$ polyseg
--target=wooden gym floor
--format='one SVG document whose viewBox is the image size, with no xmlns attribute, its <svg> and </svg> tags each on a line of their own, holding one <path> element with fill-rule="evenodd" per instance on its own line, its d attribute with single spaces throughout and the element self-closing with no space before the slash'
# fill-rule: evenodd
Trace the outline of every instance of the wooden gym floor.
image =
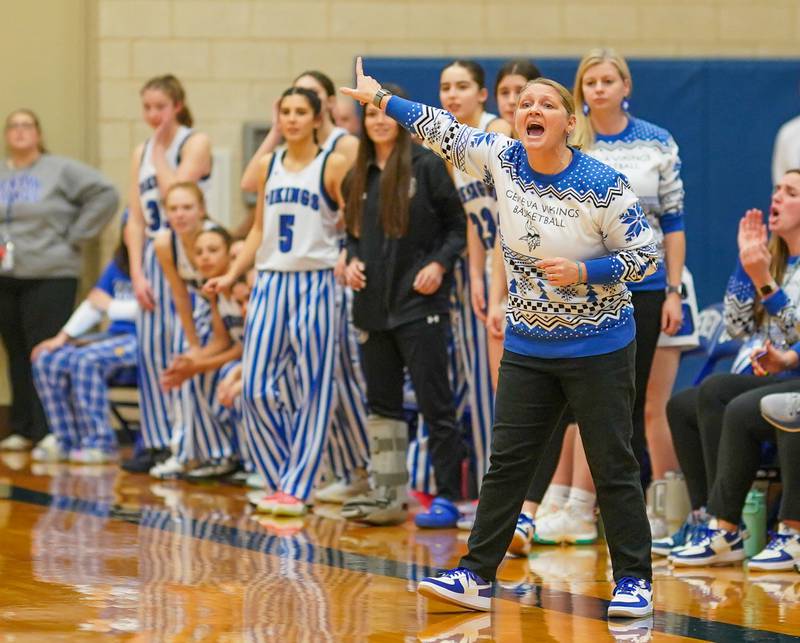
<svg viewBox="0 0 800 643">
<path fill-rule="evenodd" d="M 800 573 L 749 575 L 740 568 L 697 569 L 677 573 L 663 566 L 656 568 L 656 612 L 650 632 L 646 623 L 607 624 L 604 614 L 610 589 L 606 547 L 536 547 L 528 560 L 506 560 L 502 567 L 493 614 L 461 613 L 443 605 L 429 605 L 414 593 L 415 581 L 438 568 L 453 566 L 465 548 L 466 535 L 455 530 L 420 532 L 409 524 L 393 528 L 361 528 L 338 520 L 335 506 L 321 506 L 303 521 L 254 516 L 243 499 L 243 489 L 213 484 L 160 483 L 141 475 L 127 475 L 114 466 L 35 465 L 25 454 L 1 454 L 0 469 L 0 641 L 416 641 L 632 641 L 694 639 L 721 641 L 779 641 L 800 639 Z"/>
</svg>

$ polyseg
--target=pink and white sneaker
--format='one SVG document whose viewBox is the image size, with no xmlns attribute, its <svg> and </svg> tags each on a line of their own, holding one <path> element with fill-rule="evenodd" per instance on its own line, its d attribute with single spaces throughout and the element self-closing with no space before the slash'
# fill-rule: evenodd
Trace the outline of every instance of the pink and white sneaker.
<svg viewBox="0 0 800 643">
<path fill-rule="evenodd" d="M 283 492 L 278 492 L 275 502 L 272 509 L 272 513 L 277 516 L 301 516 L 306 514 L 308 510 L 307 505 L 301 500 Z"/>
</svg>

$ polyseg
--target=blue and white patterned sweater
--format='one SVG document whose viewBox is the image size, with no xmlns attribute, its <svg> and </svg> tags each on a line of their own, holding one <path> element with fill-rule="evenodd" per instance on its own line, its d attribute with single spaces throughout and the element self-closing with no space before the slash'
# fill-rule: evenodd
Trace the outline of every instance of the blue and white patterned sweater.
<svg viewBox="0 0 800 643">
<path fill-rule="evenodd" d="M 782 350 L 790 348 L 800 353 L 800 256 L 794 256 L 789 258 L 786 270 L 779 289 L 773 294 L 762 301 L 765 313 L 762 323 L 757 327 L 755 316 L 756 289 L 740 262 L 729 279 L 724 300 L 723 318 L 728 333 L 732 339 L 741 339 L 744 343 L 733 363 L 731 371 L 735 373 L 752 373 L 750 354 L 753 348 L 762 346 L 768 338 L 777 347 Z M 784 374 L 794 376 L 800 374 L 800 368 Z"/>
<path fill-rule="evenodd" d="M 574 149 L 571 164 L 559 174 L 547 175 L 534 172 L 522 144 L 510 138 L 461 125 L 451 113 L 394 96 L 389 99 L 386 113 L 424 140 L 430 149 L 458 168 L 494 187 L 498 198 L 500 231 L 509 293 L 505 347 L 514 353 L 547 358 L 582 357 L 607 353 L 623 348 L 633 340 L 635 333 L 630 293 L 624 282 L 639 281 L 657 268 L 657 251 L 647 219 L 625 176 L 606 165 Z M 559 288 L 546 282 L 544 272 L 536 267 L 538 259 L 562 257 L 587 263 L 588 283 Z"/>
<path fill-rule="evenodd" d="M 668 131 L 644 120 L 629 117 L 628 126 L 618 134 L 609 136 L 597 134 L 594 146 L 586 153 L 619 171 L 627 177 L 644 210 L 654 234 L 654 238 L 659 250 L 659 266 L 657 271 L 643 280 L 629 285 L 632 291 L 663 290 L 666 286 L 663 241 L 664 235 L 684 230 L 683 209 L 684 190 L 680 174 L 681 164 L 677 145 Z"/>
</svg>

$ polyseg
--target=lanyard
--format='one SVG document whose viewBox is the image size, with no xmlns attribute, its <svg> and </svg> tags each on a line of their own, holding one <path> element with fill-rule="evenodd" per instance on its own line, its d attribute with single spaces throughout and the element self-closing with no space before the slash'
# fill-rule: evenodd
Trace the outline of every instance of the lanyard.
<svg viewBox="0 0 800 643">
<path fill-rule="evenodd" d="M 12 188 L 13 184 L 13 178 L 9 190 L 9 194 L 6 206 L 5 219 L 4 224 L 0 238 L 4 243 L 8 244 L 10 240 L 11 213 L 14 200 L 14 192 Z"/>
</svg>

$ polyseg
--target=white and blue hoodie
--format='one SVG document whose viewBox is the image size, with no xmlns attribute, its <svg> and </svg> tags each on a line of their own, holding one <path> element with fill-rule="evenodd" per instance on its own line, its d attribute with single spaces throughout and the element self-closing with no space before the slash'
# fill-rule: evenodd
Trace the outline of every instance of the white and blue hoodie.
<svg viewBox="0 0 800 643">
<path fill-rule="evenodd" d="M 611 136 L 597 134 L 594 146 L 587 153 L 625 175 L 639 199 L 654 234 L 654 238 L 659 251 L 659 262 L 657 271 L 641 281 L 630 284 L 629 288 L 634 291 L 645 291 L 662 290 L 666 287 L 666 272 L 664 262 L 663 240 L 666 235 L 684 230 L 684 190 L 680 174 L 681 164 L 677 145 L 668 131 L 644 120 L 630 117 L 628 123 L 622 132 Z"/>
<path fill-rule="evenodd" d="M 509 293 L 505 347 L 514 353 L 545 358 L 582 357 L 609 353 L 627 346 L 636 336 L 631 296 L 624 282 L 641 280 L 657 268 L 658 252 L 643 209 L 624 175 L 575 149 L 569 167 L 554 176 L 533 172 L 522 144 L 514 139 L 462 125 L 448 112 L 393 96 L 388 103 L 386 113 L 425 141 L 429 148 L 459 169 L 494 187 L 498 198 L 500 231 Z M 587 263 L 588 282 L 560 288 L 546 282 L 544 272 L 536 267 L 538 259 L 562 257 Z"/>
</svg>

